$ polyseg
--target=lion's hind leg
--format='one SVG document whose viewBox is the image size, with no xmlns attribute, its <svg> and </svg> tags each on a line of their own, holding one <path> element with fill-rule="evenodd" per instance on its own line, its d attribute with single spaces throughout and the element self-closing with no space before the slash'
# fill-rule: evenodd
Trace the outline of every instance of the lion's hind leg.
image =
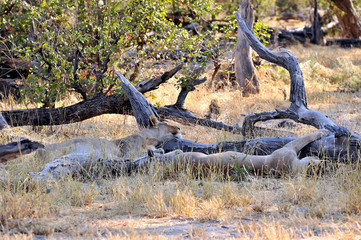
<svg viewBox="0 0 361 240">
<path fill-rule="evenodd" d="M 283 148 L 287 148 L 296 152 L 296 153 L 298 152 L 307 145 L 312 142 L 329 134 L 329 131 L 325 129 L 321 129 L 315 132 L 299 138 L 290 142 L 283 147 Z"/>
</svg>

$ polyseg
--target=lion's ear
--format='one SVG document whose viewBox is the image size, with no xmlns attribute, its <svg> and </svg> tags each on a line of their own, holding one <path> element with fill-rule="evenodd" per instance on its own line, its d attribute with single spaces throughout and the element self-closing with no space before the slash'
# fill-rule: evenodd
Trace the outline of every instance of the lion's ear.
<svg viewBox="0 0 361 240">
<path fill-rule="evenodd" d="M 158 117 L 156 117 L 153 115 L 152 114 L 149 118 L 150 122 L 150 127 L 156 127 L 157 126 L 159 122 L 157 118 Z"/>
</svg>

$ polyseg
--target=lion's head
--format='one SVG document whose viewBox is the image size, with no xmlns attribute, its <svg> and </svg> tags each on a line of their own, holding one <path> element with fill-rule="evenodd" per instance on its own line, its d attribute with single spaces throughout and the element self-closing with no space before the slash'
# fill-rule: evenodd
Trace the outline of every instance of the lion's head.
<svg viewBox="0 0 361 240">
<path fill-rule="evenodd" d="M 161 122 L 154 116 L 150 116 L 150 127 L 142 131 L 146 136 L 150 138 L 154 138 L 158 140 L 158 143 L 165 142 L 175 138 L 182 138 L 182 136 L 180 132 L 180 128 L 176 126 L 171 125 L 165 122 Z"/>
</svg>

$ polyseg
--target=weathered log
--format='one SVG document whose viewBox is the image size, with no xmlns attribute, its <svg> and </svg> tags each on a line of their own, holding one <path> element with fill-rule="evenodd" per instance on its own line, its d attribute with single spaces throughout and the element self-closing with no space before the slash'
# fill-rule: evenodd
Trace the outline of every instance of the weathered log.
<svg viewBox="0 0 361 240">
<path fill-rule="evenodd" d="M 254 94 L 259 92 L 259 84 L 257 76 L 253 65 L 252 58 L 251 50 L 248 42 L 245 35 L 243 33 L 242 29 L 238 29 L 237 44 L 235 52 L 235 69 L 236 79 L 239 85 L 242 90 L 244 95 Z M 252 29 L 253 25 L 253 10 L 249 1 L 250 0 L 242 0 L 239 7 L 239 11 L 243 19 L 245 19 L 247 26 Z"/>
<path fill-rule="evenodd" d="M 351 48 L 355 47 L 357 48 L 361 48 L 361 39 L 331 39 L 326 41 L 326 46 L 337 45 L 338 45 L 343 48 Z"/>
<path fill-rule="evenodd" d="M 0 145 L 0 163 L 6 162 L 13 159 L 17 158 L 20 155 L 22 155 L 30 153 L 38 149 L 38 148 L 42 148 L 45 146 L 40 143 L 26 139 L 22 139 L 22 140 L 14 142 L 9 143 L 5 145 Z"/>
<path fill-rule="evenodd" d="M 170 106 L 161 107 L 157 108 L 157 112 L 161 117 L 175 121 L 185 125 L 194 126 L 196 125 L 208 127 L 226 131 L 231 132 L 235 134 L 243 134 L 243 132 L 247 132 L 244 129 L 237 124 L 233 125 L 226 124 L 222 122 L 217 121 L 206 118 L 202 118 L 195 116 L 191 113 L 185 109 L 181 109 Z M 258 135 L 262 135 L 266 132 L 270 134 L 280 134 L 288 136 L 293 136 L 295 135 L 291 132 L 283 130 L 279 130 L 260 127 L 255 127 L 254 130 Z"/>
<path fill-rule="evenodd" d="M 185 139 L 174 139 L 164 144 L 162 147 L 166 152 L 170 152 L 174 150 L 179 149 L 185 152 L 201 152 L 206 154 L 210 154 L 229 151 L 233 151 L 247 153 L 254 155 L 268 155 L 281 148 L 286 144 L 296 139 L 295 137 L 265 137 L 256 139 L 237 141 L 226 141 L 213 144 L 204 144 Z M 361 154 L 361 145 L 357 137 L 353 136 L 350 137 L 344 136 L 335 137 L 334 134 L 315 141 L 309 144 L 300 151 L 300 159 L 309 156 L 317 156 L 322 159 L 325 158 L 331 161 L 349 162 L 350 161 L 359 161 Z"/>
<path fill-rule="evenodd" d="M 171 106 L 169 107 L 161 107 L 157 108 L 157 111 L 160 116 L 174 121 L 179 122 L 186 125 L 199 125 L 214 128 L 216 129 L 228 131 L 236 133 L 240 133 L 241 132 L 241 128 L 237 125 L 229 125 L 221 122 L 215 121 L 209 119 L 196 117 L 191 113 L 184 109 L 178 109 Z"/>
<path fill-rule="evenodd" d="M 40 143 L 26 139 L 25 138 L 18 141 L 12 142 L 11 142 L 5 145 L 0 145 L 0 163 L 3 163 L 16 158 L 21 155 L 27 154 L 32 152 L 38 149 L 38 148 L 42 148 L 45 146 Z M 0 112 L 0 130 L 6 128 L 10 127 L 9 126 L 4 118 Z"/>
<path fill-rule="evenodd" d="M 249 127 L 260 121 L 264 121 L 268 119 L 281 118 L 286 118 L 289 114 L 295 121 L 311 125 L 319 129 L 322 128 L 326 128 L 339 135 L 352 135 L 347 129 L 337 125 L 325 115 L 319 112 L 310 110 L 307 107 L 306 93 L 304 85 L 303 74 L 299 66 L 297 57 L 288 51 L 284 49 L 278 52 L 271 51 L 262 45 L 255 36 L 241 17 L 239 13 L 236 13 L 236 18 L 238 22 L 239 28 L 243 30 L 252 48 L 264 59 L 283 67 L 289 71 L 291 80 L 290 100 L 292 105 L 285 111 L 278 110 L 272 114 L 268 113 L 259 113 L 246 116 L 243 127 L 243 134 L 245 135 L 247 130 L 252 136 L 252 131 Z M 355 137 L 359 137 L 356 133 Z"/>
<path fill-rule="evenodd" d="M 177 164 L 175 156 L 184 152 L 199 152 L 209 154 L 229 151 L 240 152 L 256 155 L 269 155 L 286 144 L 297 138 L 285 137 L 281 138 L 277 137 L 267 137 L 258 139 L 239 141 L 234 141 L 220 142 L 216 144 L 204 144 L 195 142 L 185 139 L 175 139 L 168 142 L 162 146 L 167 153 L 163 154 L 155 153 L 149 150 L 148 155 L 135 159 L 107 159 L 87 153 L 70 154 L 59 157 L 45 165 L 41 172 L 35 173 L 30 173 L 30 175 L 39 180 L 48 180 L 70 176 L 77 178 L 90 178 L 90 179 L 114 176 L 133 173 L 148 166 L 153 161 L 172 164 Z M 302 149 L 299 154 L 299 158 L 303 158 L 309 156 L 316 156 L 320 158 L 325 158 L 329 160 L 345 162 L 355 161 L 359 160 L 361 147 L 352 137 L 348 138 L 344 136 L 336 138 L 332 135 L 312 142 Z M 173 151 L 181 148 L 182 151 Z"/>
</svg>

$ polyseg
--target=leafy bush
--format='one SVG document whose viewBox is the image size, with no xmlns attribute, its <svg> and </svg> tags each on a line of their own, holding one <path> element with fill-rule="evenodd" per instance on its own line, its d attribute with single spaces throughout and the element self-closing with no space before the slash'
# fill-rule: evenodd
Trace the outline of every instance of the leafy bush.
<svg viewBox="0 0 361 240">
<path fill-rule="evenodd" d="M 1 34 L 0 43 L 1 56 L 14 59 L 18 58 L 29 61 L 29 75 L 24 83 L 23 96 L 28 96 L 33 102 L 42 103 L 46 107 L 63 97 L 70 91 L 78 92 L 84 100 L 105 92 L 119 83 L 114 75 L 114 67 L 117 63 L 128 75 L 131 81 L 135 81 L 145 59 L 149 59 L 158 50 L 177 48 L 189 50 L 199 49 L 202 40 L 202 36 L 197 39 L 193 37 L 184 29 L 180 28 L 167 18 L 167 12 L 173 1 L 149 0 L 106 1 L 88 0 L 90 1 L 51 0 L 49 1 L 15 1 L 3 3 L 1 9 L 6 14 L 1 17 L 0 30 Z M 201 1 L 181 1 L 174 3 L 178 6 L 189 8 L 200 17 L 213 9 L 213 1 L 205 0 Z M 132 70 L 129 67 L 128 61 L 133 61 Z M 131 58 L 120 58 L 125 55 Z M 145 49 L 145 45 L 153 50 Z"/>
</svg>

